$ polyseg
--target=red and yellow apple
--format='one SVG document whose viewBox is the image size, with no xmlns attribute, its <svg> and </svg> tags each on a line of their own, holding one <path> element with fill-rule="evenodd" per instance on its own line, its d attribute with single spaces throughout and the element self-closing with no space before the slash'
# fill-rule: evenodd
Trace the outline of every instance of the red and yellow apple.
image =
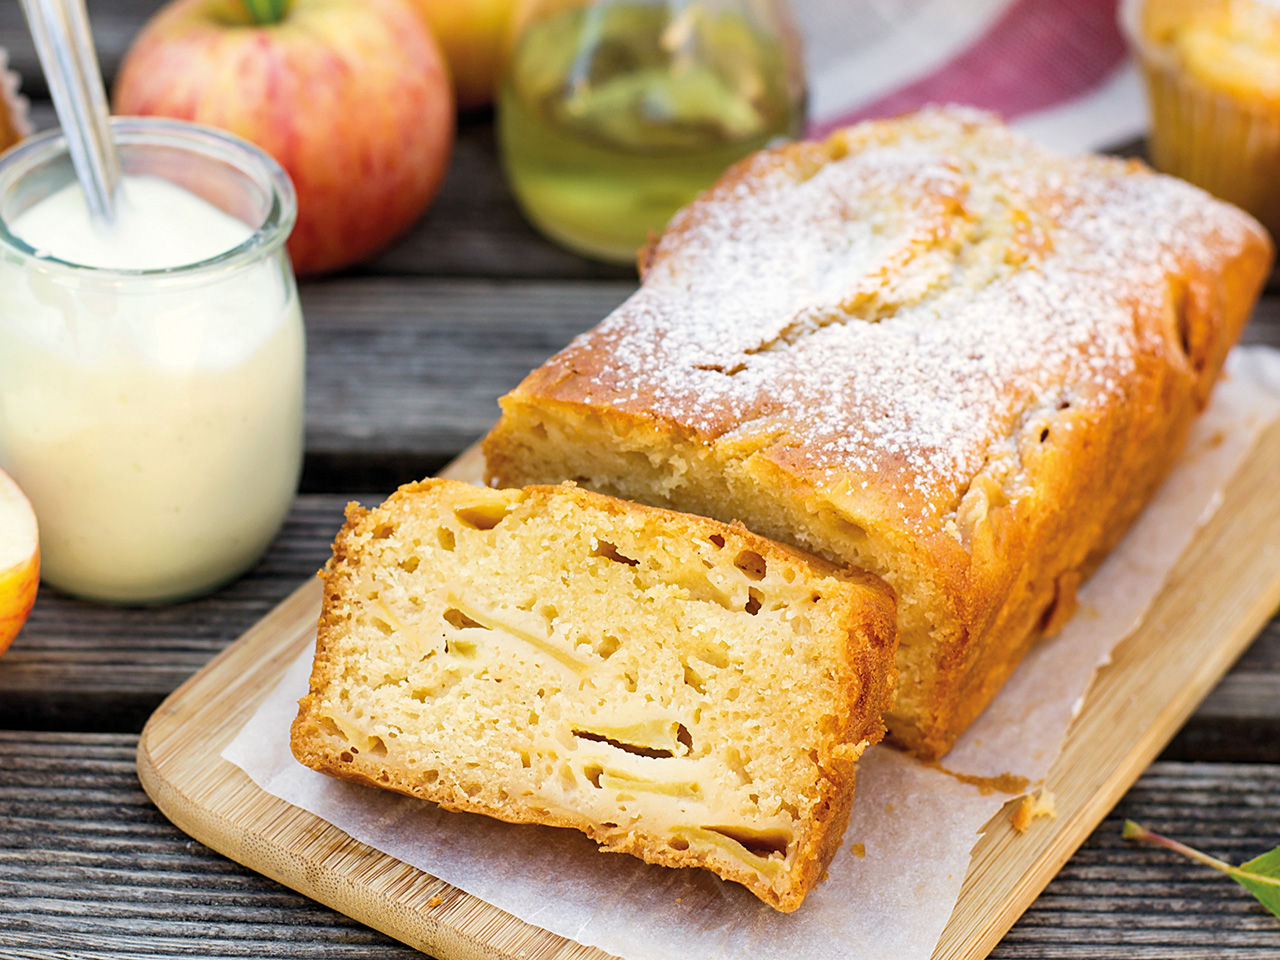
<svg viewBox="0 0 1280 960">
<path fill-rule="evenodd" d="M 452 75 L 458 108 L 468 109 L 486 105 L 493 101 L 496 86 L 503 68 L 509 43 L 509 29 L 518 0 L 414 0 L 426 18 L 443 50 Z"/>
<path fill-rule="evenodd" d="M 426 209 L 443 179 L 454 137 L 454 100 L 443 53 L 411 0 L 177 0 L 161 10 L 142 30 L 126 56 L 114 89 L 114 109 L 117 114 L 170 116 L 226 129 L 256 143 L 278 160 L 294 180 L 300 215 L 288 247 L 299 274 L 338 269 L 373 255 L 407 229 Z"/>
<path fill-rule="evenodd" d="M 39 550 L 36 518 L 29 502 L 12 478 L 0 470 L 0 654 L 4 653 L 22 628 L 35 601 L 39 577 Z"/>
</svg>

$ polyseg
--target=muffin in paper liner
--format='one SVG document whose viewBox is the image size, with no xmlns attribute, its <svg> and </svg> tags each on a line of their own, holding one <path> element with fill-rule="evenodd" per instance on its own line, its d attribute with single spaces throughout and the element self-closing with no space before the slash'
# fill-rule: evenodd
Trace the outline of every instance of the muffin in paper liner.
<svg viewBox="0 0 1280 960">
<path fill-rule="evenodd" d="M 1122 0 L 1119 20 L 1144 75 L 1151 109 L 1150 154 L 1158 169 L 1189 181 L 1255 215 L 1275 236 L 1280 234 L 1280 89 L 1267 78 L 1250 74 L 1247 63 L 1229 63 L 1219 58 L 1211 76 L 1193 67 L 1166 38 L 1204 16 L 1229 17 L 1241 12 L 1276 20 L 1275 76 L 1280 77 L 1280 2 L 1264 0 Z"/>
<path fill-rule="evenodd" d="M 4 48 L 0 46 L 0 153 L 31 132 L 28 114 L 28 101 L 19 94 L 19 77 L 15 72 L 8 69 L 8 54 Z"/>
</svg>

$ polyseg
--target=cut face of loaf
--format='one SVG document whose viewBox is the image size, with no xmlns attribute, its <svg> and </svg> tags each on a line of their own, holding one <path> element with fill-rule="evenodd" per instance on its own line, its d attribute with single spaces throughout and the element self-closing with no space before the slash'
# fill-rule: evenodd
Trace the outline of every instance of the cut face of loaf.
<svg viewBox="0 0 1280 960">
<path fill-rule="evenodd" d="M 574 827 L 611 850 L 672 867 L 699 866 L 740 883 L 778 910 L 794 910 L 826 868 L 847 823 L 857 757 L 880 736 L 893 680 L 894 611 L 892 594 L 882 582 L 753 535 L 743 528 L 619 501 L 570 486 L 495 491 L 441 479 L 404 487 L 374 511 L 351 505 L 328 565 L 311 687 L 293 727 L 293 753 L 317 770 L 513 822 Z"/>
<path fill-rule="evenodd" d="M 989 702 L 1036 638 L 1061 626 L 1073 608 L 1075 589 L 1123 533 L 1170 467 L 1266 277 L 1271 255 L 1267 234 L 1246 215 L 1187 184 L 1112 157 L 1056 157 L 983 114 L 933 110 L 842 130 L 826 141 L 794 143 L 747 158 L 677 216 L 645 256 L 642 287 L 609 317 L 557 354 L 502 400 L 503 417 L 484 444 L 490 483 L 507 486 L 568 480 L 624 498 L 742 523 L 759 533 L 882 576 L 898 593 L 900 694 L 887 720 L 890 736 L 922 757 L 940 757 Z"/>
</svg>

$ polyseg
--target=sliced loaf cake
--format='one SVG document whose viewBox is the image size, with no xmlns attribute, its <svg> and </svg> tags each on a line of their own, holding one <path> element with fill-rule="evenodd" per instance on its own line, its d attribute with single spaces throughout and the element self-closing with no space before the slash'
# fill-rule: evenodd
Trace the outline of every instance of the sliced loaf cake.
<svg viewBox="0 0 1280 960">
<path fill-rule="evenodd" d="M 893 683 L 895 613 L 892 593 L 882 582 L 752 534 L 742 527 L 617 500 L 570 486 L 492 490 L 450 481 L 430 480 L 403 487 L 375 511 L 351 505 L 323 576 L 325 591 L 310 689 L 292 729 L 297 759 L 318 770 L 504 820 L 577 828 L 609 850 L 674 867 L 699 866 L 742 884 L 778 910 L 794 910 L 824 871 L 847 824 L 857 757 L 879 738 Z"/>
</svg>

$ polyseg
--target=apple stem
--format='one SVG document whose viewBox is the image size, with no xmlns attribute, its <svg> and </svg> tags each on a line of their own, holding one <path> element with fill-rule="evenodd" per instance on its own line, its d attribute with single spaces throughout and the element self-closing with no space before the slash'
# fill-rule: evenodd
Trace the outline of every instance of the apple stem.
<svg viewBox="0 0 1280 960">
<path fill-rule="evenodd" d="M 280 22 L 284 17 L 290 4 L 290 0 L 241 0 L 254 22 L 259 25 L 268 25 Z"/>
</svg>

